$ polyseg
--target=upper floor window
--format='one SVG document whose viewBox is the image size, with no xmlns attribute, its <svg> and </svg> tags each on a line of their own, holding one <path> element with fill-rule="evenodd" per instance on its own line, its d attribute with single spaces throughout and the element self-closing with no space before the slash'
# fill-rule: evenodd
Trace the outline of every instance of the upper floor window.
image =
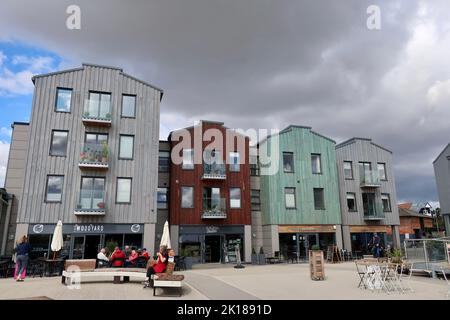
<svg viewBox="0 0 450 320">
<path fill-rule="evenodd" d="M 132 160 L 134 155 L 134 136 L 130 135 L 120 135 L 119 148 L 119 159 L 128 160 Z"/>
<path fill-rule="evenodd" d="M 117 186 L 116 199 L 116 203 L 124 204 L 128 204 L 131 203 L 131 194 L 132 182 L 132 178 L 117 178 Z"/>
<path fill-rule="evenodd" d="M 97 210 L 105 208 L 104 198 L 105 188 L 105 177 L 81 177 L 81 186 L 79 208 L 87 210 Z"/>
<path fill-rule="evenodd" d="M 239 188 L 230 188 L 230 208 L 241 208 L 241 189 Z"/>
<path fill-rule="evenodd" d="M 111 94 L 109 93 L 89 92 L 89 99 L 87 107 L 85 111 L 84 116 L 90 118 L 111 119 Z"/>
<path fill-rule="evenodd" d="M 295 209 L 296 207 L 296 203 L 295 188 L 286 187 L 285 190 L 285 204 L 287 209 Z"/>
<path fill-rule="evenodd" d="M 387 180 L 386 168 L 386 164 L 384 163 L 379 163 L 377 164 L 378 172 L 380 180 Z"/>
<path fill-rule="evenodd" d="M 312 174 L 320 174 L 322 173 L 321 166 L 321 155 L 319 154 L 311 154 Z"/>
<path fill-rule="evenodd" d="M 183 149 L 182 154 L 183 152 L 183 157 L 182 168 L 185 169 L 194 169 L 194 156 L 193 149 Z"/>
<path fill-rule="evenodd" d="M 385 212 L 391 212 L 391 208 L 390 195 L 388 194 L 383 194 L 381 195 L 383 210 Z"/>
<path fill-rule="evenodd" d="M 284 172 L 289 173 L 295 172 L 294 171 L 294 157 L 292 152 L 283 152 L 283 168 Z"/>
<path fill-rule="evenodd" d="M 60 112 L 69 112 L 71 111 L 71 107 L 72 89 L 62 88 L 57 88 L 55 111 Z"/>
<path fill-rule="evenodd" d="M 157 208 L 160 209 L 167 209 L 168 207 L 168 188 L 164 187 L 159 187 L 161 188 L 157 188 Z"/>
<path fill-rule="evenodd" d="M 251 209 L 257 211 L 259 211 L 261 206 L 260 205 L 260 190 L 253 189 L 252 191 L 251 189 Z"/>
<path fill-rule="evenodd" d="M 347 193 L 346 197 L 347 203 L 347 207 L 349 212 L 356 212 L 357 210 L 356 198 L 356 194 L 354 193 Z"/>
<path fill-rule="evenodd" d="M 353 179 L 353 171 L 352 162 L 350 161 L 344 161 L 343 166 L 344 171 L 344 175 L 345 179 Z"/>
<path fill-rule="evenodd" d="M 324 210 L 325 208 L 324 193 L 324 189 L 322 188 L 314 188 L 313 190 L 314 198 L 314 202 L 315 210 Z"/>
<path fill-rule="evenodd" d="M 55 156 L 66 156 L 67 151 L 68 137 L 68 131 L 65 131 L 53 130 L 52 133 L 50 151 L 50 155 Z"/>
<path fill-rule="evenodd" d="M 194 206 L 194 187 L 186 186 L 182 187 L 181 188 L 181 208 L 193 208 Z"/>
<path fill-rule="evenodd" d="M 46 196 L 45 201 L 48 202 L 61 202 L 62 200 L 62 192 L 63 188 L 64 176 L 60 175 L 48 175 L 47 178 L 46 192 Z"/>
<path fill-rule="evenodd" d="M 136 106 L 136 96 L 134 95 L 124 95 L 126 94 L 122 95 L 122 108 L 121 115 L 122 117 L 135 118 Z"/>
<path fill-rule="evenodd" d="M 161 172 L 167 172 L 169 171 L 170 163 L 170 152 L 168 151 L 159 151 L 159 156 L 158 171 Z"/>
<path fill-rule="evenodd" d="M 250 175 L 253 176 L 259 176 L 260 174 L 259 161 L 257 156 L 250 156 Z"/>
<path fill-rule="evenodd" d="M 233 172 L 239 172 L 240 170 L 240 156 L 239 152 L 230 152 L 230 161 L 229 170 Z"/>
</svg>

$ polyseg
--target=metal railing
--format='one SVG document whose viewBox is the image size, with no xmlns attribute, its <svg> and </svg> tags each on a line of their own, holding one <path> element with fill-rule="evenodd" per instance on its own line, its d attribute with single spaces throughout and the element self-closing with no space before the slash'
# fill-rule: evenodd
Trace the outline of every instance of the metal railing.
<svg viewBox="0 0 450 320">
<path fill-rule="evenodd" d="M 85 105 L 83 113 L 83 119 L 94 120 L 112 121 L 111 120 L 111 102 L 102 100 L 102 101 L 91 99 L 87 99 L 85 103 Z"/>
<path fill-rule="evenodd" d="M 109 157 L 109 148 L 108 143 L 105 142 L 101 143 L 87 143 L 83 145 L 82 150 L 80 154 L 80 164 L 88 164 L 106 166 L 108 165 Z"/>
<path fill-rule="evenodd" d="M 208 164 L 204 163 L 203 166 L 203 174 L 202 179 L 225 179 L 226 177 L 226 170 L 225 165 L 220 163 L 216 163 Z"/>
<path fill-rule="evenodd" d="M 381 181 L 379 176 L 379 172 L 376 170 L 366 170 L 360 173 L 360 185 L 363 187 L 380 187 L 381 185 Z"/>
<path fill-rule="evenodd" d="M 102 194 L 102 198 L 82 198 L 77 204 L 75 209 L 75 213 L 83 213 L 87 214 L 92 213 L 92 214 L 99 213 L 104 213 L 106 209 L 105 206 L 104 198 L 104 194 Z"/>
<path fill-rule="evenodd" d="M 364 219 L 367 220 L 380 220 L 385 218 L 385 213 L 383 209 L 383 207 L 381 203 L 376 203 L 374 206 L 367 209 L 364 209 Z"/>
<path fill-rule="evenodd" d="M 205 219 L 222 219 L 227 217 L 226 210 L 226 199 L 224 198 L 203 198 L 203 203 L 202 218 Z"/>
</svg>

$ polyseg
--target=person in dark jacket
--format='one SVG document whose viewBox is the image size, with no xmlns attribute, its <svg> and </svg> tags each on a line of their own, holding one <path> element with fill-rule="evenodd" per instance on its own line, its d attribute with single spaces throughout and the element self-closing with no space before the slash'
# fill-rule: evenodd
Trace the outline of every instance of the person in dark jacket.
<svg viewBox="0 0 450 320">
<path fill-rule="evenodd" d="M 27 236 L 24 235 L 18 242 L 18 243 L 15 249 L 16 256 L 17 270 L 17 274 L 16 281 L 20 281 L 18 282 L 24 281 L 24 276 L 22 275 L 26 274 L 26 270 L 28 263 L 30 248 L 30 246 L 28 242 Z"/>
<path fill-rule="evenodd" d="M 381 254 L 381 239 L 378 235 L 377 233 L 374 233 L 372 238 L 370 242 L 369 243 L 369 248 L 370 246 L 373 254 L 374 259 L 375 258 L 379 258 Z"/>
</svg>

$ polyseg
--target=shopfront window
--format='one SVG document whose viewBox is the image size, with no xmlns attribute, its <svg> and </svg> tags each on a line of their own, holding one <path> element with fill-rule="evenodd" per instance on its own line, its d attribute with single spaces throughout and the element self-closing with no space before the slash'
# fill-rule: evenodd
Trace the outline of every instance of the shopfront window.
<svg viewBox="0 0 450 320">
<path fill-rule="evenodd" d="M 30 259 L 35 259 L 39 257 L 43 257 L 48 254 L 50 246 L 50 235 L 30 235 L 29 237 L 29 241 L 31 248 L 30 255 L 29 253 Z"/>
<path fill-rule="evenodd" d="M 201 263 L 201 242 L 200 235 L 181 235 L 180 238 L 180 255 L 182 256 L 189 257 L 193 258 L 193 262 Z"/>
</svg>

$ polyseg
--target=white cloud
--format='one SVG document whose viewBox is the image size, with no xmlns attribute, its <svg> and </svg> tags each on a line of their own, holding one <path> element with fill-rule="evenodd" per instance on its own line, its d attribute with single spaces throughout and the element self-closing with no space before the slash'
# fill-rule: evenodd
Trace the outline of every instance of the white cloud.
<svg viewBox="0 0 450 320">
<path fill-rule="evenodd" d="M 7 165 L 9 152 L 10 144 L 4 141 L 0 141 L 0 186 L 4 186 Z"/>
<path fill-rule="evenodd" d="M 9 129 L 5 127 L 1 127 L 0 131 L 0 135 L 2 135 L 10 137 L 12 136 L 12 130 L 10 127 Z"/>
<path fill-rule="evenodd" d="M 0 67 L 2 66 L 4 62 L 7 58 L 6 55 L 5 56 L 1 50 L 0 52 Z"/>
<path fill-rule="evenodd" d="M 33 57 L 21 55 L 17 55 L 12 57 L 12 65 L 21 65 L 26 66 L 27 69 L 34 73 L 48 72 L 53 70 L 54 58 L 46 56 L 41 56 Z"/>
</svg>

